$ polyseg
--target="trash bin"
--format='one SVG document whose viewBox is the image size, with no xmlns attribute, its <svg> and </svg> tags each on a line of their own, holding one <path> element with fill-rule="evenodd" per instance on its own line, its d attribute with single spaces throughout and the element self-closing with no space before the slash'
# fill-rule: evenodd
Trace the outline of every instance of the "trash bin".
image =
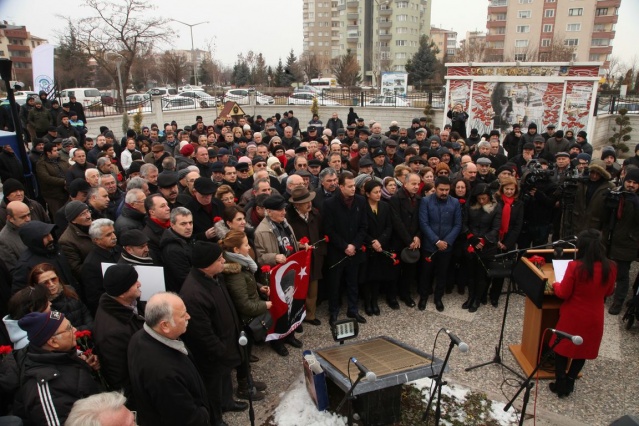
<svg viewBox="0 0 639 426">
<path fill-rule="evenodd" d="M 352 100 L 353 102 L 353 106 L 358 106 L 359 104 L 359 98 L 356 96 L 354 96 Z"/>
</svg>

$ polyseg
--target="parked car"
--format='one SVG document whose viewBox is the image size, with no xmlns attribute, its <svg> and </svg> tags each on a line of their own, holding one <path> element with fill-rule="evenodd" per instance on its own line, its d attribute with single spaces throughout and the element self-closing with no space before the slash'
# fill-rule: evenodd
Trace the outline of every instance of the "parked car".
<svg viewBox="0 0 639 426">
<path fill-rule="evenodd" d="M 396 96 L 378 96 L 367 102 L 368 106 L 391 107 L 410 107 L 410 101 L 401 98 Z"/>
<path fill-rule="evenodd" d="M 171 96 L 162 98 L 162 110 L 165 111 L 171 110 L 190 109 L 196 109 L 197 107 L 196 101 L 192 98 L 180 96 Z"/>
<path fill-rule="evenodd" d="M 127 96 L 125 100 L 127 108 L 136 107 L 143 105 L 149 102 L 150 100 L 150 95 L 144 94 L 132 94 Z"/>
<path fill-rule="evenodd" d="M 191 85 L 186 85 L 178 88 L 178 93 L 181 94 L 186 91 L 204 91 L 203 87 L 199 86 Z"/>
<path fill-rule="evenodd" d="M 323 106 L 339 106 L 340 104 L 336 101 L 325 96 L 317 95 L 315 93 L 307 92 L 298 92 L 293 94 L 287 98 L 287 104 L 292 105 L 312 105 L 313 99 L 317 98 L 318 105 Z"/>
<path fill-rule="evenodd" d="M 115 99 L 111 91 L 101 91 L 100 93 L 101 97 L 101 101 L 103 105 L 112 106 L 114 105 Z"/>
<path fill-rule="evenodd" d="M 30 97 L 38 97 L 38 93 L 31 91 L 15 91 L 14 94 L 15 100 L 17 104 L 22 105 L 26 104 L 27 98 Z"/>
<path fill-rule="evenodd" d="M 313 86 L 307 85 L 304 85 L 297 87 L 294 89 L 294 93 L 303 92 L 310 92 L 319 95 L 321 94 L 323 90 L 319 88 Z"/>
<path fill-rule="evenodd" d="M 168 87 L 154 87 L 156 88 L 149 89 L 146 93 L 146 94 L 156 96 L 161 95 L 159 96 L 177 95 L 178 93 L 177 89 Z"/>
<path fill-rule="evenodd" d="M 200 90 L 195 90 L 193 91 L 185 91 L 180 93 L 179 95 L 185 97 L 193 98 L 198 104 L 202 108 L 215 107 L 219 101 L 216 97 L 212 96 L 205 92 Z"/>
<path fill-rule="evenodd" d="M 95 88 L 68 88 L 70 89 L 65 89 L 60 92 L 60 103 L 66 103 L 70 101 L 71 96 L 76 96 L 76 101 L 80 103 L 84 106 L 86 106 L 100 102 L 102 96 L 99 90 Z"/>
<path fill-rule="evenodd" d="M 235 102 L 239 104 L 250 104 L 249 97 L 249 89 L 233 89 L 227 91 L 224 97 L 224 102 L 231 101 Z M 256 100 L 257 105 L 271 105 L 275 103 L 275 101 L 273 97 L 265 95 L 258 91 L 255 92 Z"/>
</svg>

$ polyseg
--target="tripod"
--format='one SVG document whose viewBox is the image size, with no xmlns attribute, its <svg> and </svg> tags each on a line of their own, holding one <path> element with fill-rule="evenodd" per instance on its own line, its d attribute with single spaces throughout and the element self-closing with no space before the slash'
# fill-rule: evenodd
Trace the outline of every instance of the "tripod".
<svg viewBox="0 0 639 426">
<path fill-rule="evenodd" d="M 556 335 L 555 341 L 548 351 L 542 356 L 535 368 L 527 378 L 523 381 L 518 390 L 511 400 L 506 405 L 503 410 L 506 412 L 510 409 L 516 399 L 522 391 L 525 391 L 522 406 L 519 423 L 519 426 L 523 425 L 525 415 L 530 396 L 530 392 L 534 386 L 532 379 L 536 374 L 540 367 L 547 359 L 557 345 L 564 337 L 560 335 Z"/>
<path fill-rule="evenodd" d="M 364 373 L 360 372 L 356 380 L 352 385 L 342 400 L 336 408 L 335 413 L 339 413 L 344 404 L 349 400 L 348 411 L 348 426 L 353 426 L 353 401 L 357 398 L 352 394 L 355 388 L 361 380 L 365 377 Z"/>
<path fill-rule="evenodd" d="M 466 368 L 465 371 L 470 371 L 487 365 L 498 364 L 504 367 L 523 380 L 525 378 L 522 376 L 511 367 L 503 363 L 501 356 L 501 352 L 504 338 L 504 334 L 509 304 L 510 295 L 513 291 L 512 284 L 513 283 L 512 270 L 505 278 L 508 278 L 508 289 L 506 293 L 506 298 L 500 333 L 498 344 L 495 348 L 495 355 L 492 360 Z M 509 253 L 504 253 L 504 257 L 516 255 L 520 252 L 517 250 Z"/>
<path fill-rule="evenodd" d="M 252 395 L 254 386 L 252 376 L 250 364 L 250 352 L 248 343 L 248 338 L 245 333 L 246 332 L 242 331 L 239 343 L 244 353 L 244 357 L 243 364 L 245 365 L 247 376 L 248 391 L 249 413 L 249 417 L 251 426 L 255 426 L 255 415 L 253 405 L 253 400 Z"/>
<path fill-rule="evenodd" d="M 453 348 L 456 344 L 451 340 L 444 360 L 440 370 L 435 379 L 436 386 L 431 393 L 426 409 L 422 417 L 422 421 L 427 421 L 430 413 L 430 408 L 436 392 L 437 394 L 437 401 L 435 411 L 435 425 L 439 425 L 439 423 L 441 416 L 441 394 L 443 385 L 447 385 L 447 381 L 443 381 L 443 375 Z"/>
</svg>

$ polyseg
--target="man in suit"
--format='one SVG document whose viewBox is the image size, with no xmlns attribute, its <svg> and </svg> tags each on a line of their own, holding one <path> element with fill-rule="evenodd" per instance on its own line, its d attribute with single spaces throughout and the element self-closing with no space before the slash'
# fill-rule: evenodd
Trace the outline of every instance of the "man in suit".
<svg viewBox="0 0 639 426">
<path fill-rule="evenodd" d="M 345 171 L 340 174 L 338 182 L 340 191 L 325 201 L 322 213 L 324 224 L 329 240 L 327 260 L 327 265 L 337 265 L 329 269 L 328 281 L 330 285 L 329 307 L 330 317 L 329 322 L 331 326 L 336 322 L 340 306 L 339 288 L 341 280 L 345 281 L 348 300 L 347 317 L 356 319 L 360 323 L 366 323 L 366 319 L 358 313 L 358 273 L 359 265 L 365 261 L 365 255 L 361 248 L 365 241 L 367 225 L 366 210 L 366 200 L 360 195 L 356 194 L 356 187 L 353 174 Z"/>
<path fill-rule="evenodd" d="M 316 195 L 313 201 L 313 207 L 317 208 L 322 213 L 324 201 L 337 194 L 338 179 L 337 172 L 333 168 L 329 167 L 322 170 L 319 174 L 319 178 L 320 186 L 314 191 Z"/>
</svg>

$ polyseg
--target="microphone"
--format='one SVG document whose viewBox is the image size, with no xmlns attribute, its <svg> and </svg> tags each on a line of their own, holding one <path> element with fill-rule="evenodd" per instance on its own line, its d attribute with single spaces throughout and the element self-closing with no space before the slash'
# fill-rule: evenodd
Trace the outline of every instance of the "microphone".
<svg viewBox="0 0 639 426">
<path fill-rule="evenodd" d="M 574 336 L 565 332 L 550 328 L 549 330 L 553 333 L 562 338 L 570 339 L 574 345 L 580 345 L 584 342 L 582 337 L 578 335 L 574 335 Z"/>
<path fill-rule="evenodd" d="M 238 340 L 239 345 L 244 346 L 246 346 L 248 342 L 245 331 L 241 331 L 240 336 Z"/>
<path fill-rule="evenodd" d="M 445 332 L 449 337 L 454 344 L 458 346 L 460 352 L 464 353 L 468 352 L 469 348 L 469 346 L 453 333 L 450 330 L 444 329 Z"/>
<path fill-rule="evenodd" d="M 365 377 L 369 382 L 376 381 L 377 378 L 375 373 L 369 370 L 363 365 L 359 363 L 355 357 L 351 357 L 351 361 L 359 370 Z"/>
</svg>

